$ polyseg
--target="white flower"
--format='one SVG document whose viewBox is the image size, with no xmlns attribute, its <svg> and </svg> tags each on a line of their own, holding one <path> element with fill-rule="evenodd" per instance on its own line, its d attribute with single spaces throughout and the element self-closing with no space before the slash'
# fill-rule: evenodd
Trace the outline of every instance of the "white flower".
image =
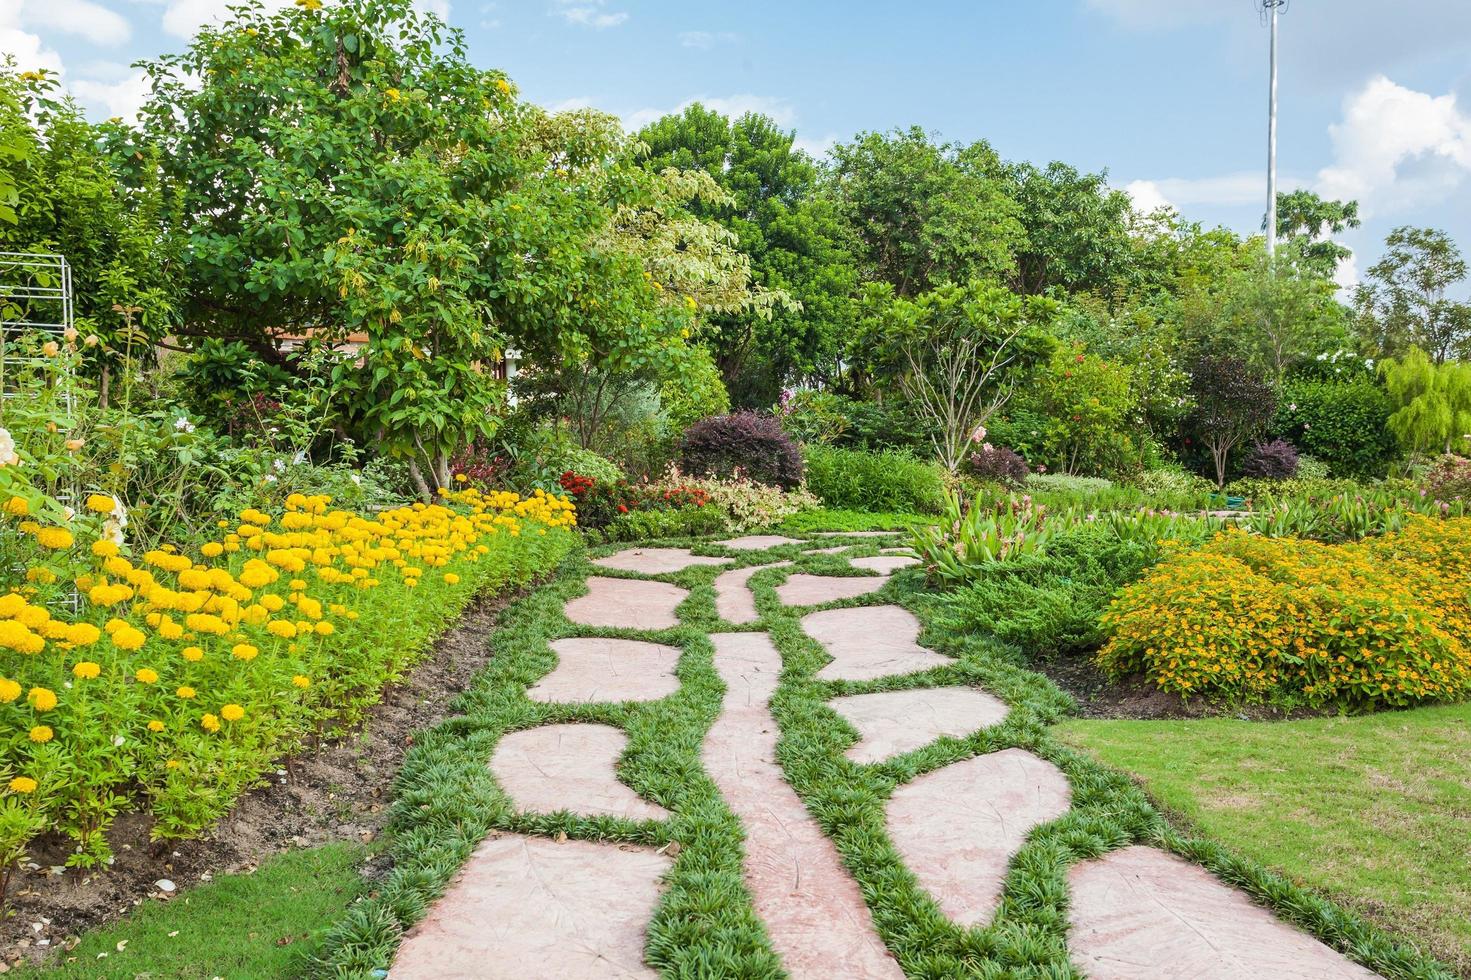
<svg viewBox="0 0 1471 980">
<path fill-rule="evenodd" d="M 14 439 L 6 428 L 0 428 L 0 467 L 17 463 L 18 459 Z"/>
<path fill-rule="evenodd" d="M 272 468 L 278 473 L 284 472 L 286 468 L 286 462 L 282 459 L 278 458 L 273 461 Z"/>
<path fill-rule="evenodd" d="M 123 531 L 126 521 L 125 517 L 120 521 L 117 519 L 110 519 L 104 522 L 103 527 L 103 535 L 114 544 L 121 548 L 125 543 L 125 537 Z"/>
<path fill-rule="evenodd" d="M 126 740 L 124 736 L 119 735 L 114 737 L 113 742 L 114 747 L 119 747 L 124 744 Z"/>
<path fill-rule="evenodd" d="M 277 478 L 274 473 L 268 473 L 265 477 L 265 483 L 271 483 L 276 482 Z"/>
<path fill-rule="evenodd" d="M 298 451 L 293 458 L 292 465 L 302 465 L 308 461 L 308 457 L 306 451 Z"/>
<path fill-rule="evenodd" d="M 75 517 L 75 510 L 70 506 L 63 506 L 63 514 L 64 520 L 69 522 L 71 520 Z"/>
<path fill-rule="evenodd" d="M 191 433 L 195 431 L 195 425 L 186 417 L 181 416 L 174 422 L 174 427 L 178 432 Z"/>
<path fill-rule="evenodd" d="M 1289 410 L 1294 412 L 1298 409 L 1296 403 L 1291 403 L 1289 406 Z"/>
<path fill-rule="evenodd" d="M 356 485 L 361 485 L 362 481 L 361 475 L 356 473 L 352 473 L 350 477 L 351 481 Z"/>
</svg>

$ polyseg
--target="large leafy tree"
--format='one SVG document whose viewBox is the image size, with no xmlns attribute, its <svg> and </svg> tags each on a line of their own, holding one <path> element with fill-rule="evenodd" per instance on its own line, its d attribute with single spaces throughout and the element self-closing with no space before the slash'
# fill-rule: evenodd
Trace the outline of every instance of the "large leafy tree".
<svg viewBox="0 0 1471 980">
<path fill-rule="evenodd" d="M 1087 174 L 1056 160 L 1043 169 L 1026 162 L 1006 165 L 1002 170 L 1012 198 L 1017 204 L 1026 239 L 1018 245 L 1012 283 L 1018 291 L 1032 295 L 1056 287 L 1071 293 L 1084 291 L 1107 293 L 1119 287 L 1136 284 L 1137 275 L 1133 267 L 1136 254 L 1132 239 L 1133 206 L 1127 194 L 1108 187 L 1106 173 Z"/>
<path fill-rule="evenodd" d="M 1386 239 L 1386 254 L 1368 270 L 1365 282 L 1360 285 L 1355 296 L 1359 327 L 1368 351 L 1379 356 L 1401 355 L 1414 345 L 1429 354 L 1436 364 L 1465 355 L 1471 345 L 1471 304 L 1451 298 L 1448 293 L 1468 280 L 1468 266 L 1455 242 L 1444 231 L 1405 226 L 1394 229 Z"/>
<path fill-rule="evenodd" d="M 1331 236 L 1360 226 L 1358 202 L 1326 200 L 1309 190 L 1299 189 L 1278 197 L 1278 237 L 1284 241 L 1296 243 L 1301 260 L 1309 264 L 1323 276 L 1331 276 L 1340 262 L 1352 255 L 1352 250 L 1332 240 Z"/>
<path fill-rule="evenodd" d="M 1193 401 L 1192 428 L 1210 454 L 1218 488 L 1225 485 L 1233 452 L 1265 429 L 1274 415 L 1277 395 L 1269 379 L 1239 358 L 1228 355 L 1207 355 L 1195 362 L 1190 369 Z"/>
<path fill-rule="evenodd" d="M 966 146 L 935 142 L 919 127 L 887 133 L 862 133 L 851 142 L 833 147 L 831 189 L 857 243 L 859 264 L 865 278 L 889 284 L 899 297 L 912 297 L 945 283 L 1008 277 L 1016 270 L 1015 256 L 1027 238 L 1020 207 L 1009 194 L 998 155 L 984 142 Z"/>
<path fill-rule="evenodd" d="M 809 156 L 794 147 L 794 135 L 764 115 L 748 114 L 733 120 L 697 104 L 648 125 L 637 137 L 649 148 L 643 164 L 653 172 L 673 168 L 704 171 L 727 194 L 723 202 L 707 202 L 696 210 L 701 216 L 716 219 L 732 232 L 741 251 L 750 257 L 752 281 L 762 288 L 783 291 L 792 302 L 711 317 L 708 336 L 724 376 L 737 401 L 749 405 L 770 405 L 785 382 L 797 377 L 829 378 L 834 373 L 844 328 L 852 321 L 857 274 L 844 243 L 844 231 L 830 199 L 817 194 L 819 174 Z"/>
<path fill-rule="evenodd" d="M 275 14 L 248 3 L 220 28 L 205 28 L 185 53 L 153 62 L 154 94 L 145 111 L 149 138 L 163 153 L 165 173 L 182 198 L 181 228 L 189 236 L 187 333 L 240 339 L 272 358 L 280 335 L 310 333 L 331 341 L 366 334 L 358 359 L 337 365 L 361 422 L 387 448 L 421 463 L 433 483 L 446 481 L 450 453 L 495 428 L 503 390 L 487 370 L 509 346 L 521 348 L 528 358 L 632 361 L 678 337 L 683 324 L 664 313 L 639 256 L 618 246 L 612 225 L 620 200 L 637 200 L 646 188 L 610 175 L 606 162 L 613 153 L 603 128 L 556 120 L 519 101 L 505 76 L 470 64 L 462 35 L 403 0 L 350 0 L 328 7 L 306 1 Z"/>
</svg>

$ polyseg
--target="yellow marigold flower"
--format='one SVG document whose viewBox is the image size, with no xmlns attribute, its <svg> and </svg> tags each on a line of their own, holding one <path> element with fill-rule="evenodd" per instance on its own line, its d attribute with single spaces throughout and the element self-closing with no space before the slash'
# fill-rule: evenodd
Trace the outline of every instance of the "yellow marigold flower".
<svg viewBox="0 0 1471 980">
<path fill-rule="evenodd" d="M 165 727 L 164 723 L 160 720 L 154 719 L 148 722 L 146 727 L 151 732 L 157 733 L 163 731 Z"/>
<path fill-rule="evenodd" d="M 446 584 L 453 586 L 459 583 L 460 577 L 454 573 L 446 573 L 443 578 Z"/>
<path fill-rule="evenodd" d="M 20 684 L 8 678 L 0 678 L 0 703 L 11 703 L 18 699 L 21 695 L 23 690 Z"/>
<path fill-rule="evenodd" d="M 201 547 L 201 554 L 206 557 L 212 558 L 217 557 L 224 553 L 224 545 L 219 542 L 208 542 Z"/>
<path fill-rule="evenodd" d="M 212 732 L 218 732 L 220 728 L 220 722 L 217 716 L 212 713 L 205 713 L 201 719 L 201 726 L 207 731 Z"/>
<path fill-rule="evenodd" d="M 271 634 L 281 638 L 289 639 L 295 637 L 297 633 L 295 625 L 289 621 L 281 620 L 272 620 L 267 625 L 267 629 Z"/>
<path fill-rule="evenodd" d="M 105 514 L 112 513 L 116 508 L 116 501 L 110 496 L 102 494 L 91 494 L 86 499 L 85 503 L 86 509 L 94 513 Z"/>
<path fill-rule="evenodd" d="M 88 661 L 81 661 L 74 665 L 72 672 L 77 678 L 84 679 L 95 679 L 100 675 L 101 669 L 100 665 L 94 662 Z"/>
<path fill-rule="evenodd" d="M 135 673 L 135 678 L 138 682 L 146 684 L 152 684 L 158 682 L 159 676 L 155 670 L 146 667 L 138 669 Z"/>
<path fill-rule="evenodd" d="M 233 703 L 227 703 L 220 710 L 221 717 L 226 721 L 233 722 L 241 720 L 245 715 L 245 709 L 240 705 Z"/>
<path fill-rule="evenodd" d="M 54 735 L 53 729 L 45 725 L 36 725 L 31 728 L 28 733 L 29 740 L 36 743 L 43 744 L 51 741 Z"/>
<path fill-rule="evenodd" d="M 4 506 L 4 512 L 12 516 L 25 516 L 29 514 L 29 503 L 25 498 L 18 496 L 12 496 Z"/>
<path fill-rule="evenodd" d="M 11 791 L 22 794 L 29 794 L 33 792 L 37 789 L 37 782 L 33 778 L 22 776 L 18 776 L 11 779 L 8 785 Z"/>
<path fill-rule="evenodd" d="M 92 543 L 90 548 L 91 552 L 94 556 L 105 558 L 113 557 L 119 555 L 119 549 L 117 544 L 110 540 L 106 539 L 100 539 Z"/>
<path fill-rule="evenodd" d="M 253 645 L 245 643 L 238 643 L 232 649 L 232 656 L 243 661 L 249 662 L 258 656 L 259 652 L 258 648 Z"/>
<path fill-rule="evenodd" d="M 292 677 L 292 684 L 298 688 L 305 689 L 309 687 L 311 683 L 310 678 L 299 674 Z"/>
<path fill-rule="evenodd" d="M 197 693 L 194 687 L 187 686 L 180 686 L 176 691 L 176 695 L 182 699 L 192 699 L 196 697 Z"/>
<path fill-rule="evenodd" d="M 181 652 L 181 656 L 186 660 L 192 662 L 196 662 L 202 660 L 204 656 L 203 650 L 197 646 L 185 647 Z"/>
<path fill-rule="evenodd" d="M 125 624 L 112 634 L 113 643 L 121 649 L 135 651 L 142 648 L 146 640 L 146 635 L 141 631 L 129 625 Z"/>
<path fill-rule="evenodd" d="M 53 710 L 57 706 L 58 700 L 56 694 L 49 689 L 40 687 L 33 687 L 28 694 L 28 701 L 35 710 L 42 712 Z"/>
<path fill-rule="evenodd" d="M 335 627 L 331 622 L 323 620 L 315 624 L 314 630 L 317 635 L 324 636 L 332 635 L 335 631 Z"/>
<path fill-rule="evenodd" d="M 57 527 L 44 527 L 38 529 L 34 535 L 37 541 L 42 547 L 52 550 L 62 550 L 72 547 L 74 539 L 70 532 L 63 528 Z"/>
</svg>

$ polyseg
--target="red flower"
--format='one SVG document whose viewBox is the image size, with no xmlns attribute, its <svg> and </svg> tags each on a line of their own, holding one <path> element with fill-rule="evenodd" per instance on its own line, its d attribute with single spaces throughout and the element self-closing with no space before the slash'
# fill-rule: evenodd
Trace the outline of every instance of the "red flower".
<svg viewBox="0 0 1471 980">
<path fill-rule="evenodd" d="M 629 512 L 629 508 L 625 504 L 620 504 L 617 509 L 621 513 L 625 514 Z"/>
</svg>

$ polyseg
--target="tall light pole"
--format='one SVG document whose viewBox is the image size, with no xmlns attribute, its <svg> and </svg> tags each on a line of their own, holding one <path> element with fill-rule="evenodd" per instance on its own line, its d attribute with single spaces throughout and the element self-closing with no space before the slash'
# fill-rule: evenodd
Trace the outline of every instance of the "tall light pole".
<svg viewBox="0 0 1471 980">
<path fill-rule="evenodd" d="M 1263 19 L 1270 22 L 1270 65 L 1268 151 L 1268 206 L 1266 226 L 1266 243 L 1269 260 L 1275 258 L 1277 231 L 1277 176 L 1276 167 L 1277 145 L 1278 67 L 1278 25 L 1279 15 L 1287 5 L 1288 0 L 1259 0 Z"/>
</svg>

